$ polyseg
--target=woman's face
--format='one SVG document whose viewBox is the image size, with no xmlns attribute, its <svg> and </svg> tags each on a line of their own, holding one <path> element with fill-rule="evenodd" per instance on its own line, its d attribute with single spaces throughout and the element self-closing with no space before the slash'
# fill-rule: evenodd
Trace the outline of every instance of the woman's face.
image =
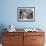
<svg viewBox="0 0 46 46">
<path fill-rule="evenodd" d="M 26 19 L 27 17 L 27 13 L 25 12 L 22 13 L 23 19 Z"/>
<path fill-rule="evenodd" d="M 28 14 L 25 12 L 23 12 L 23 15 L 26 16 Z"/>
</svg>

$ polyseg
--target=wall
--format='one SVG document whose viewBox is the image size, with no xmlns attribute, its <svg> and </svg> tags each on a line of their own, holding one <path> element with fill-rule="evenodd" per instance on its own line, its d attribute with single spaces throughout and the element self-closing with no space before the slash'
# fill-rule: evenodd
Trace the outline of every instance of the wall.
<svg viewBox="0 0 46 46">
<path fill-rule="evenodd" d="M 12 24 L 17 28 L 22 28 L 20 29 L 26 28 L 30 28 L 28 27 L 32 28 L 36 28 L 39 27 L 46 28 L 46 7 L 45 3 L 46 5 L 46 0 L 0 0 L 0 26 L 2 30 L 2 26 L 3 28 L 9 26 L 7 25 Z M 35 22 L 18 22 L 17 19 L 17 7 L 35 7 Z M 0 29 L 0 31 L 1 31 L 1 30 Z"/>
</svg>

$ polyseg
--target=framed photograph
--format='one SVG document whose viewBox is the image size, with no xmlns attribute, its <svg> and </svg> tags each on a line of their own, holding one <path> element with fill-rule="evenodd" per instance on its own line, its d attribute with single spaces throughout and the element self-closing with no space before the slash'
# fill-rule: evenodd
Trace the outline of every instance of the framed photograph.
<svg viewBox="0 0 46 46">
<path fill-rule="evenodd" d="M 35 7 L 18 7 L 17 10 L 17 20 L 20 21 L 26 21 L 24 22 L 28 21 L 26 22 L 30 21 L 29 22 L 35 21 Z"/>
</svg>

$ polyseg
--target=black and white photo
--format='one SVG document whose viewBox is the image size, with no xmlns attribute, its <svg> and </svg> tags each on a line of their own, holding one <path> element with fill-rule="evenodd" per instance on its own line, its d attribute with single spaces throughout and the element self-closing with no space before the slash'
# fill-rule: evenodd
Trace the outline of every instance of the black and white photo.
<svg viewBox="0 0 46 46">
<path fill-rule="evenodd" d="M 17 10 L 17 20 L 20 21 L 34 21 L 35 19 L 35 8 L 33 7 L 18 7 Z"/>
</svg>

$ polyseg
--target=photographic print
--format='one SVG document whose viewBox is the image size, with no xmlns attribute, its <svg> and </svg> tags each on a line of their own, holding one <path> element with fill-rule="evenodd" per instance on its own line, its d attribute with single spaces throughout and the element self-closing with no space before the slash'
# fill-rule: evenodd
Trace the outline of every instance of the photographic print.
<svg viewBox="0 0 46 46">
<path fill-rule="evenodd" d="M 35 21 L 35 7 L 18 7 L 17 10 L 17 20 L 20 21 L 31 21 L 29 22 L 34 21 Z"/>
</svg>

